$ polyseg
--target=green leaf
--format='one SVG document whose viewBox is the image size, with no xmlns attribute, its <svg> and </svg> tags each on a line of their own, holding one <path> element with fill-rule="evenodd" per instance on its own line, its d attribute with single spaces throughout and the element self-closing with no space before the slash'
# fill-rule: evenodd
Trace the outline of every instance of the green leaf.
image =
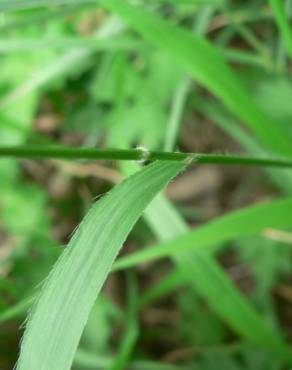
<svg viewBox="0 0 292 370">
<path fill-rule="evenodd" d="M 83 368 L 96 370 L 103 369 L 107 369 L 110 367 L 114 360 L 112 357 L 105 357 L 99 356 L 95 354 L 86 352 L 84 350 L 78 349 L 75 360 L 75 363 L 78 368 Z M 128 364 L 127 370 L 190 370 L 184 366 L 179 366 L 166 363 L 162 363 L 154 361 L 145 360 L 141 360 L 137 359 Z"/>
<path fill-rule="evenodd" d="M 21 348 L 21 352 L 17 368 L 19 370 L 64 370 L 70 368 L 81 335 L 91 309 L 122 245 L 133 226 L 147 205 L 160 190 L 185 167 L 185 163 L 168 163 L 159 161 L 146 167 L 117 186 L 96 204 L 91 209 L 72 238 L 68 246 L 50 274 L 43 287 L 38 300 L 28 321 Z"/>
<path fill-rule="evenodd" d="M 212 119 L 217 125 L 240 144 L 247 151 L 254 156 L 264 155 L 262 148 L 258 144 L 253 136 L 245 132 L 245 130 L 241 127 L 239 125 L 236 119 L 234 119 L 228 115 L 222 107 L 213 103 L 205 103 L 201 100 L 198 99 L 197 107 L 199 107 L 199 111 L 206 115 L 207 117 Z M 267 100 L 265 100 L 265 108 L 268 109 L 272 106 L 273 112 L 277 114 L 279 118 L 283 112 L 281 104 L 283 104 L 283 100 L 287 100 L 287 96 L 292 98 L 292 89 L 290 92 L 288 88 L 283 89 L 283 85 L 273 80 L 273 90 L 275 90 L 275 86 L 276 84 L 276 90 L 272 95 L 269 90 L 263 99 L 269 99 L 268 104 L 266 104 Z M 291 195 L 292 187 L 291 188 L 292 180 L 292 174 L 290 170 L 280 171 L 270 168 L 265 171 L 271 179 L 287 196 Z M 291 111 L 291 115 L 286 117 L 287 123 L 292 117 L 292 109 Z M 285 126 L 285 131 L 291 138 L 291 135 Z M 289 109 L 286 104 L 286 111 L 288 115 Z M 275 103 L 275 95 L 277 95 L 277 103 Z"/>
<path fill-rule="evenodd" d="M 217 250 L 221 247 L 223 243 L 233 239 L 260 233 L 268 228 L 279 228 L 292 227 L 291 211 L 292 207 L 292 198 L 285 198 L 280 200 L 269 203 L 252 206 L 232 212 L 216 219 L 200 227 L 183 234 L 175 239 L 163 244 L 137 252 L 133 253 L 129 256 L 118 259 L 114 266 L 115 269 L 122 269 L 134 266 L 139 263 L 157 259 L 168 256 L 171 256 L 196 249 L 202 249 L 206 252 Z"/>
<path fill-rule="evenodd" d="M 271 351 L 285 361 L 292 363 L 292 351 L 275 330 L 268 325 L 241 294 L 230 280 L 214 258 L 199 246 L 193 249 L 197 239 L 189 237 L 197 231 L 187 232 L 188 228 L 184 221 L 168 201 L 159 195 L 146 210 L 145 215 L 147 222 L 160 241 L 166 241 L 182 234 L 180 238 L 165 244 L 166 248 L 170 245 L 173 247 L 171 257 L 177 268 L 191 288 L 200 294 L 220 317 L 232 327 L 236 332 L 249 341 Z M 249 217 L 242 217 L 239 211 L 239 218 L 235 213 L 235 225 L 225 225 L 225 229 L 220 222 L 211 230 L 204 230 L 202 240 L 210 238 L 210 234 L 214 236 L 213 243 L 220 240 L 221 231 L 224 236 L 231 234 L 236 225 L 243 231 L 249 228 L 249 225 L 256 221 Z M 273 208 L 272 226 L 287 225 L 289 217 L 292 202 L 290 198 L 286 207 L 281 204 Z M 188 241 L 188 248 L 180 241 L 185 240 L 185 234 Z M 157 248 L 145 250 L 146 256 L 148 251 L 153 253 Z M 257 219 L 257 223 L 261 226 L 265 225 L 261 220 Z M 213 235 L 216 230 L 217 234 Z"/>
<path fill-rule="evenodd" d="M 41 49 L 48 49 L 48 48 L 64 50 L 77 47 L 84 47 L 89 48 L 95 51 L 110 51 L 125 50 L 129 51 L 136 50 L 143 47 L 145 48 L 145 45 L 130 38 L 120 37 L 101 39 L 94 37 L 69 37 L 47 38 L 20 38 L 6 39 L 0 38 L 0 53 L 10 53 L 22 51 L 27 52 L 37 52 Z"/>
<path fill-rule="evenodd" d="M 185 277 L 207 301 L 214 311 L 222 318 L 239 334 L 251 342 L 264 348 L 277 355 L 287 362 L 292 363 L 292 350 L 281 338 L 279 333 L 273 328 L 269 326 L 240 293 L 211 255 L 209 255 L 198 249 L 191 252 L 180 254 L 175 257 L 180 260 L 183 267 L 181 270 Z"/>
<path fill-rule="evenodd" d="M 89 63 L 94 50 L 94 49 L 84 45 L 79 47 L 71 48 L 67 50 L 62 54 L 36 70 L 31 73 L 31 76 L 17 86 L 14 90 L 9 92 L 6 96 L 2 97 L 0 101 L 0 110 L 6 108 L 10 108 L 15 101 L 19 104 L 18 100 L 49 83 L 56 82 L 60 77 L 64 78 L 69 73 L 75 72 Z M 111 18 L 109 18 L 99 29 L 94 36 L 97 42 L 106 40 L 109 41 L 110 36 L 117 36 L 120 30 L 117 26 L 120 22 Z"/>
<path fill-rule="evenodd" d="M 281 131 L 275 122 L 260 109 L 253 101 L 225 61 L 223 55 L 207 41 L 199 36 L 192 34 L 161 19 L 155 15 L 141 10 L 136 6 L 130 5 L 123 0 L 105 0 L 103 5 L 117 13 L 125 20 L 148 41 L 167 53 L 173 60 L 179 64 L 194 78 L 213 93 L 236 115 L 253 131 L 259 140 L 269 148 L 283 154 L 291 156 L 292 152 L 290 142 Z"/>
<path fill-rule="evenodd" d="M 82 4 L 86 3 L 87 4 L 91 4 L 98 3 L 98 0 L 86 0 L 88 1 L 80 0 L 1 0 L 0 3 L 0 11 L 7 11 L 24 9 L 38 7 L 46 6 L 59 5 L 67 5 Z"/>
<path fill-rule="evenodd" d="M 126 310 L 125 323 L 125 329 L 123 337 L 120 342 L 119 347 L 120 347 L 115 359 L 110 367 L 108 367 L 108 370 L 122 370 L 128 367 L 134 347 L 138 339 L 139 335 L 139 329 L 137 312 L 136 308 L 137 306 L 137 302 L 138 294 L 136 277 L 134 275 L 128 274 L 127 278 L 128 302 L 128 306 Z"/>
<path fill-rule="evenodd" d="M 278 25 L 287 49 L 291 57 L 292 57 L 292 29 L 286 14 L 285 7 L 285 1 L 283 0 L 270 0 L 269 2 L 275 15 Z"/>
<path fill-rule="evenodd" d="M 286 361 L 292 363 L 292 352 L 288 346 L 282 341 L 279 334 L 265 323 L 265 322 L 244 297 L 239 292 L 213 257 L 201 248 L 197 248 L 191 251 L 187 250 L 184 252 L 183 243 L 175 242 L 175 250 L 181 252 L 172 255 L 171 257 L 179 270 L 184 276 L 186 282 L 202 296 L 203 296 L 214 311 L 218 315 L 234 329 L 239 334 L 251 342 L 267 349 Z M 159 196 L 151 203 L 146 212 L 147 221 L 160 240 L 166 240 L 187 230 L 187 226 L 181 218 L 166 200 Z M 287 210 L 282 214 L 283 207 L 274 208 L 275 223 L 278 227 L 280 218 L 285 219 L 291 212 L 288 213 L 288 209 L 291 210 L 291 199 Z M 239 223 L 242 229 L 247 228 L 250 223 L 252 224 L 253 220 L 249 218 L 241 218 Z M 222 229 L 219 224 L 219 228 L 225 236 L 228 228 Z M 195 241 L 193 238 L 189 245 L 194 245 Z M 213 234 L 209 229 L 207 235 Z M 219 239 L 220 231 L 217 235 L 217 239 Z M 183 240 L 184 236 L 177 240 Z"/>
</svg>

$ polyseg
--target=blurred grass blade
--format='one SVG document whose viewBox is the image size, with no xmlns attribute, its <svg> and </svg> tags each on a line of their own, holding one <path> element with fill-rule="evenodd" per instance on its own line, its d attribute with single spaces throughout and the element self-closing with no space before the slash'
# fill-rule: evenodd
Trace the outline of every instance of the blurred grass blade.
<svg viewBox="0 0 292 370">
<path fill-rule="evenodd" d="M 160 190 L 185 167 L 185 163 L 171 163 L 158 161 L 146 167 L 117 186 L 96 204 L 89 212 L 74 235 L 65 251 L 55 266 L 44 285 L 39 298 L 28 321 L 21 348 L 21 352 L 17 368 L 19 370 L 66 370 L 70 368 L 81 335 L 92 306 L 109 272 L 119 250 L 133 226 L 147 205 Z"/>
<path fill-rule="evenodd" d="M 121 38 L 115 37 L 104 39 L 100 39 L 96 37 L 67 37 L 63 38 L 45 38 L 39 39 L 31 38 L 7 39 L 9 40 L 0 39 L 0 53 L 7 53 L 23 51 L 24 52 L 36 52 L 41 49 L 54 48 L 63 50 L 74 47 L 84 47 L 89 48 L 95 51 L 110 51 L 125 50 L 129 51 L 136 50 L 140 48 L 145 48 L 145 45 L 130 38 Z"/>
<path fill-rule="evenodd" d="M 197 99 L 196 108 L 197 109 L 213 121 L 223 130 L 229 135 L 235 139 L 246 151 L 254 156 L 259 156 L 264 155 L 263 149 L 258 144 L 254 137 L 248 133 L 239 125 L 237 121 L 228 115 L 222 107 L 213 103 L 207 103 L 201 99 Z M 292 172 L 289 170 L 280 171 L 270 168 L 265 170 L 268 175 L 275 184 L 283 191 L 286 196 L 291 196 L 292 190 L 291 183 L 292 185 Z"/>
<path fill-rule="evenodd" d="M 236 288 L 212 256 L 200 248 L 194 250 L 176 254 L 171 256 L 179 271 L 184 275 L 186 282 L 202 296 L 219 316 L 225 321 L 238 333 L 249 341 L 269 350 L 288 362 L 292 363 L 292 352 L 288 346 L 282 341 L 278 333 L 268 326 L 249 303 Z M 171 205 L 162 196 L 158 196 L 147 209 L 145 213 L 148 223 L 161 241 L 166 240 L 171 238 L 175 235 L 181 234 L 183 230 L 187 231 L 187 226 L 179 215 Z M 176 250 L 181 250 L 181 244 L 176 242 Z M 279 209 L 277 214 L 279 218 Z"/>
<path fill-rule="evenodd" d="M 282 339 L 277 331 L 266 323 L 236 288 L 212 256 L 207 254 L 202 250 L 197 250 L 177 255 L 178 260 L 182 261 L 184 267 L 180 270 L 185 277 L 207 301 L 214 311 L 222 318 L 239 334 L 253 343 L 265 348 L 275 354 L 288 363 L 292 365 L 292 349 Z"/>
<path fill-rule="evenodd" d="M 114 361 L 114 359 L 110 357 L 102 357 L 95 354 L 84 351 L 85 350 L 78 349 L 75 359 L 74 363 L 78 368 L 82 368 L 96 370 L 101 370 L 108 369 Z M 174 365 L 166 363 L 162 363 L 146 360 L 141 360 L 137 359 L 132 361 L 128 365 L 127 370 L 189 370 L 189 367 L 181 366 Z"/>
<path fill-rule="evenodd" d="M 65 75 L 75 70 L 79 66 L 88 63 L 94 50 L 88 46 L 82 46 L 70 49 L 65 52 L 53 62 L 35 71 L 30 78 L 29 78 L 21 84 L 14 90 L 0 99 L 0 109 L 3 109 L 12 104 L 19 99 L 29 94 L 38 89 L 47 83 L 53 81 L 57 78 Z M 121 30 L 123 26 L 121 25 L 120 21 L 113 17 L 107 20 L 99 29 L 95 34 L 96 42 L 108 40 L 112 36 L 117 35 Z"/>
<path fill-rule="evenodd" d="M 135 6 L 130 5 L 123 0 L 104 0 L 103 5 L 117 13 L 125 20 L 148 41 L 168 53 L 171 58 L 178 63 L 194 78 L 222 100 L 222 102 L 248 126 L 256 135 L 259 140 L 269 148 L 280 153 L 291 156 L 292 152 L 290 142 L 281 131 L 276 123 L 257 106 L 250 97 L 232 71 L 226 63 L 222 54 L 206 40 L 198 36 L 194 35 L 167 22 L 152 14 L 146 12 Z"/>
<path fill-rule="evenodd" d="M 49 6 L 71 5 L 86 4 L 98 4 L 100 0 L 4 0 L 0 1 L 0 11 L 7 11 L 24 9 L 31 8 Z M 195 4 L 199 5 L 206 4 L 216 4 L 216 3 L 220 4 L 222 0 L 181 0 L 181 3 L 186 4 Z M 152 4 L 169 3 L 176 3 L 176 0 L 152 0 Z"/>
<path fill-rule="evenodd" d="M 169 151 L 174 150 L 175 146 L 179 132 L 181 119 L 182 119 L 184 107 L 187 99 L 187 96 L 191 86 L 191 80 L 187 77 L 183 77 L 179 82 L 173 98 L 170 116 L 169 119 L 166 134 L 164 150 Z"/>
<path fill-rule="evenodd" d="M 157 282 L 144 293 L 139 300 L 139 307 L 143 307 L 143 306 L 151 304 L 157 300 L 162 299 L 160 298 L 174 291 L 178 287 L 185 283 L 185 279 L 179 270 L 175 269 L 172 273 L 170 273 L 164 278 Z"/>
<path fill-rule="evenodd" d="M 30 8 L 46 6 L 66 5 L 83 4 L 91 4 L 98 3 L 98 0 L 44 0 L 0 0 L 0 12 L 6 11 L 17 10 L 25 9 Z"/>
<path fill-rule="evenodd" d="M 128 306 L 126 310 L 126 315 L 124 321 L 125 325 L 124 334 L 119 346 L 120 347 L 117 355 L 112 364 L 108 369 L 111 370 L 123 370 L 127 368 L 135 345 L 138 339 L 139 335 L 139 327 L 136 307 L 137 307 L 138 292 L 137 285 L 136 277 L 134 275 L 128 274 L 127 279 L 128 302 Z"/>
<path fill-rule="evenodd" d="M 3 109 L 17 100 L 31 93 L 46 83 L 53 80 L 62 75 L 66 72 L 76 67 L 76 63 L 83 60 L 90 55 L 87 49 L 79 48 L 78 49 L 70 50 L 65 53 L 59 58 L 55 61 L 46 67 L 42 68 L 34 73 L 33 76 L 26 81 L 0 100 L 0 109 Z"/>
<path fill-rule="evenodd" d="M 203 249 L 210 252 L 220 248 L 220 244 L 231 240 L 260 233 L 266 229 L 271 228 L 279 228 L 292 227 L 291 211 L 292 209 L 292 198 L 286 198 L 274 202 L 248 207 L 228 214 L 218 218 L 194 230 L 188 232 L 172 241 L 157 246 L 152 248 L 148 248 L 125 257 L 118 259 L 114 266 L 114 270 L 128 268 L 134 266 L 140 263 L 165 257 L 170 256 L 195 249 Z"/>
<path fill-rule="evenodd" d="M 241 294 L 229 279 L 213 257 L 200 248 L 193 250 L 182 251 L 181 244 L 174 241 L 176 250 L 183 253 L 178 253 L 170 255 L 180 273 L 182 273 L 190 287 L 200 293 L 218 315 L 224 319 L 236 332 L 249 341 L 273 352 L 288 363 L 292 363 L 292 351 L 276 331 L 269 327 L 265 322 L 249 303 Z M 151 203 L 147 208 L 145 212 L 145 217 L 148 224 L 160 241 L 167 241 L 179 235 L 186 233 L 188 229 L 187 225 L 175 209 L 163 196 L 159 195 Z M 280 210 L 276 208 L 275 212 L 278 220 Z M 246 219 L 241 221 L 243 226 L 247 224 Z M 290 199 L 289 209 L 291 210 L 292 199 Z M 219 233 L 216 237 L 220 242 Z M 185 235 L 182 235 L 179 240 L 183 239 Z M 190 245 L 195 244 L 193 239 Z M 127 164 L 129 169 L 131 164 Z M 284 212 L 284 216 L 288 216 Z M 208 230 L 207 234 L 211 234 Z"/>
<path fill-rule="evenodd" d="M 12 306 L 11 306 L 0 313 L 0 325 L 3 323 L 16 317 L 21 317 L 27 310 L 32 304 L 34 300 L 34 297 L 28 297 Z"/>
<path fill-rule="evenodd" d="M 289 24 L 289 22 L 285 9 L 285 1 L 283 0 L 270 0 L 270 4 L 272 8 L 274 14 L 284 41 L 287 49 L 290 55 L 291 58 L 292 56 L 292 31 L 291 24 Z"/>
</svg>

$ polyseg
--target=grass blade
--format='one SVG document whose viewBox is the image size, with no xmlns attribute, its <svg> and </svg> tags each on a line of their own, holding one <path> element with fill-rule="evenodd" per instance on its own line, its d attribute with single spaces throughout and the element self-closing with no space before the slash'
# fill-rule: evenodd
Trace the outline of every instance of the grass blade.
<svg viewBox="0 0 292 370">
<path fill-rule="evenodd" d="M 186 280 L 203 296 L 214 311 L 238 333 L 252 343 L 264 348 L 273 353 L 290 364 L 292 363 L 292 349 L 283 341 L 278 332 L 268 325 L 241 294 L 227 276 L 211 255 L 205 253 L 199 249 L 198 250 L 182 254 L 176 257 L 185 266 L 180 270 L 185 276 Z"/>
<path fill-rule="evenodd" d="M 5 322 L 15 318 L 17 317 L 21 317 L 27 310 L 32 304 L 34 300 L 34 297 L 29 297 L 25 299 L 8 308 L 2 312 L 0 314 L 0 325 Z"/>
<path fill-rule="evenodd" d="M 108 369 L 114 361 L 114 359 L 110 357 L 100 357 L 94 354 L 83 351 L 85 350 L 78 349 L 75 360 L 75 364 L 83 368 L 97 370 L 104 369 Z M 170 364 L 165 363 L 161 363 L 147 360 L 139 360 L 137 359 L 128 364 L 127 370 L 190 370 L 183 366 L 178 366 Z"/>
<path fill-rule="evenodd" d="M 196 106 L 205 116 L 210 118 L 224 131 L 233 138 L 249 153 L 254 156 L 260 156 L 264 154 L 262 147 L 259 146 L 257 142 L 252 135 L 248 134 L 238 123 L 238 122 L 227 114 L 222 107 L 216 106 L 216 104 L 206 104 L 201 101 Z M 292 172 L 290 171 L 282 171 L 274 170 L 270 168 L 266 171 L 268 175 L 275 184 L 283 191 L 286 196 L 291 196 Z"/>
<path fill-rule="evenodd" d="M 82 46 L 84 47 L 78 47 L 69 49 L 60 56 L 54 61 L 44 67 L 39 69 L 32 74 L 33 75 L 21 84 L 14 90 L 0 99 L 0 110 L 5 108 L 19 99 L 33 92 L 49 82 L 51 82 L 60 77 L 69 73 L 79 65 L 89 62 L 91 56 L 94 50 L 89 47 Z M 95 36 L 97 42 L 107 40 L 120 32 L 120 22 L 110 17 L 96 33 Z"/>
<path fill-rule="evenodd" d="M 28 38 L 22 39 L 0 39 L 0 53 L 23 52 L 37 52 L 41 49 L 53 48 L 62 50 L 70 48 L 83 47 L 89 48 L 95 51 L 112 51 L 123 50 L 132 51 L 141 48 L 145 48 L 145 45 L 130 38 L 122 38 L 114 37 L 116 38 L 99 39 L 96 37 L 78 37 L 55 38 L 29 39 Z"/>
<path fill-rule="evenodd" d="M 89 4 L 93 4 L 98 3 L 98 0 L 89 0 L 85 1 L 81 0 L 11 0 L 4 0 L 0 1 L 0 10 L 1 12 L 6 11 L 19 10 L 23 9 L 39 7 L 48 6 L 64 5 L 85 4 L 83 3 Z"/>
<path fill-rule="evenodd" d="M 185 283 L 185 280 L 181 273 L 176 269 L 171 273 L 169 273 L 166 277 L 161 279 L 159 282 L 155 282 L 154 286 L 148 289 L 141 297 L 139 301 L 139 307 L 143 307 L 143 306 L 151 304 L 157 300 L 171 292 L 172 292 L 178 287 Z"/>
<path fill-rule="evenodd" d="M 145 217 L 148 224 L 161 242 L 166 242 L 180 235 L 183 235 L 174 242 L 169 242 L 169 245 L 173 245 L 173 250 L 180 253 L 174 253 L 169 255 L 175 264 L 179 272 L 182 273 L 186 281 L 190 287 L 203 296 L 216 313 L 233 328 L 236 332 L 249 341 L 271 351 L 288 363 L 292 363 L 292 351 L 284 341 L 280 338 L 279 334 L 265 323 L 260 316 L 236 288 L 210 253 L 206 253 L 202 248 L 190 249 L 194 247 L 195 240 L 189 241 L 189 249 L 184 250 L 181 241 L 184 237 L 197 231 L 188 233 L 188 228 L 184 221 L 168 201 L 162 196 L 158 196 L 147 208 L 145 212 Z M 290 198 L 287 205 L 280 204 L 270 211 L 273 221 L 273 225 L 279 225 L 282 216 L 284 219 L 289 218 L 292 203 L 292 199 Z M 247 219 L 252 222 L 247 223 L 245 218 L 239 217 L 238 221 L 235 213 L 235 223 L 238 222 L 242 229 L 247 228 L 250 223 L 253 224 L 252 219 Z M 221 228 L 221 224 L 214 238 L 213 243 L 220 242 Z M 225 230 L 222 228 L 223 236 L 230 229 L 232 230 L 234 225 L 225 224 Z M 211 229 L 206 231 L 205 238 L 213 234 Z M 148 251 L 154 251 L 158 248 L 152 248 Z M 128 170 L 132 168 L 129 164 Z"/>
<path fill-rule="evenodd" d="M 281 33 L 282 33 L 283 39 L 286 45 L 286 47 L 290 55 L 291 58 L 292 56 L 292 29 L 287 18 L 287 16 L 285 10 L 285 1 L 283 0 L 271 0 L 269 1 L 275 16 Z"/>
<path fill-rule="evenodd" d="M 259 140 L 269 148 L 283 154 L 291 156 L 292 152 L 290 142 L 281 131 L 275 122 L 257 106 L 226 63 L 222 54 L 206 40 L 198 36 L 194 35 L 167 22 L 154 15 L 141 10 L 136 6 L 130 5 L 123 0 L 105 0 L 103 5 L 117 13 L 125 20 L 148 41 L 167 53 L 172 59 L 178 63 L 194 78 L 222 100 L 222 102 L 248 126 L 256 135 Z"/>
<path fill-rule="evenodd" d="M 283 342 L 278 333 L 266 324 L 265 322 L 244 297 L 240 293 L 229 279 L 213 257 L 200 248 L 194 250 L 176 254 L 171 256 L 179 271 L 184 275 L 186 282 L 202 296 L 219 316 L 226 322 L 239 334 L 251 342 L 269 350 L 284 360 L 290 363 L 292 362 L 292 352 L 288 345 Z M 145 214 L 149 224 L 160 240 L 166 240 L 187 230 L 187 226 L 182 219 L 165 199 L 160 196 L 157 203 L 157 197 L 147 209 Z M 181 250 L 181 244 L 176 242 L 176 250 Z M 275 212 L 279 219 L 279 210 Z M 247 223 L 245 218 L 244 226 Z M 291 211 L 291 202 L 289 206 Z"/>
<path fill-rule="evenodd" d="M 213 251 L 216 243 L 216 250 L 220 247 L 219 243 L 227 242 L 227 241 L 246 236 L 257 234 L 268 228 L 279 228 L 292 227 L 291 211 L 292 207 L 292 198 L 286 198 L 273 202 L 249 207 L 228 214 L 214 220 L 171 241 L 152 248 L 148 248 L 119 259 L 114 265 L 114 269 L 122 269 L 132 267 L 139 263 L 177 254 L 195 249 L 200 249 L 204 248 L 205 251 Z"/>
<path fill-rule="evenodd" d="M 125 325 L 125 332 L 120 344 L 120 347 L 117 355 L 113 363 L 108 369 L 111 370 L 122 370 L 128 367 L 129 361 L 131 357 L 134 347 L 138 339 L 139 335 L 139 328 L 138 321 L 137 312 L 136 308 L 138 295 L 137 282 L 133 275 L 129 274 L 127 277 L 128 285 L 128 306 L 126 310 Z"/>
<path fill-rule="evenodd" d="M 74 235 L 65 251 L 55 266 L 44 285 L 39 298 L 28 321 L 21 348 L 21 352 L 17 368 L 19 370 L 64 370 L 70 368 L 78 343 L 91 308 L 109 272 L 119 250 L 133 226 L 147 205 L 160 190 L 178 173 L 184 168 L 185 163 L 177 163 L 155 162 L 129 178 L 116 187 L 96 204 L 89 212 Z"/>
<path fill-rule="evenodd" d="M 191 83 L 188 77 L 183 77 L 179 82 L 173 99 L 171 111 L 169 119 L 167 131 L 166 132 L 165 145 L 164 147 L 165 151 L 171 151 L 175 146 L 179 132 L 180 124 L 183 114 L 184 107 L 186 102 L 188 93 L 190 89 Z"/>
</svg>

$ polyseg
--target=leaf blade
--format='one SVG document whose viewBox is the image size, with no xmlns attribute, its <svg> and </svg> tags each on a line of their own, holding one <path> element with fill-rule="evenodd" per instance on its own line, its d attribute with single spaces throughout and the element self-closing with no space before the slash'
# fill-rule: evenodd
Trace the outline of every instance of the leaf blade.
<svg viewBox="0 0 292 370">
<path fill-rule="evenodd" d="M 201 295 L 218 315 L 234 329 L 239 334 L 244 338 L 253 343 L 269 350 L 277 355 L 288 363 L 292 363 L 292 353 L 291 349 L 282 339 L 279 333 L 267 324 L 243 295 L 237 289 L 221 267 L 210 253 L 206 253 L 202 248 L 198 248 L 169 256 L 175 263 L 179 271 L 184 277 L 189 286 Z M 159 195 L 146 210 L 146 217 L 149 224 L 161 241 L 166 240 L 187 231 L 187 225 L 168 201 Z M 275 213 L 273 221 L 279 222 L 279 215 L 282 210 L 280 206 Z M 290 212 L 292 199 L 286 210 L 288 215 Z M 221 226 L 219 222 L 218 230 L 220 235 Z M 156 221 L 153 217 L 156 212 Z M 180 248 L 179 243 L 175 247 Z M 210 233 L 209 229 L 205 235 Z M 157 220 L 161 220 L 159 224 Z"/>
<path fill-rule="evenodd" d="M 240 293 L 215 259 L 210 253 L 206 253 L 202 248 L 198 248 L 191 250 L 186 250 L 169 256 L 175 264 L 178 271 L 184 276 L 185 280 L 194 291 L 199 293 L 204 298 L 217 314 L 245 339 L 274 353 L 288 363 L 292 363 L 292 353 L 291 349 L 282 339 L 279 333 L 268 325 L 244 296 Z M 147 209 L 145 213 L 145 217 L 148 224 L 161 242 L 166 242 L 182 234 L 180 240 L 184 238 L 184 234 L 189 235 L 187 225 L 171 204 L 162 195 L 158 195 Z M 289 216 L 292 204 L 292 198 L 286 209 L 286 214 L 282 215 L 283 204 L 278 204 L 278 208 L 273 214 L 272 220 L 278 225 L 282 222 L 280 217 L 287 219 Z M 247 223 L 247 217 L 239 217 L 239 224 L 244 226 L 254 222 L 249 218 Z M 218 229 L 217 238 L 221 233 L 221 226 L 220 222 L 215 225 Z M 239 210 L 233 217 L 238 223 L 238 214 L 241 215 Z M 175 249 L 181 249 L 181 245 L 176 242 Z M 211 233 L 208 228 L 206 233 L 205 238 Z M 188 246 L 192 246 L 191 242 Z"/>
<path fill-rule="evenodd" d="M 205 252 L 211 252 L 215 243 L 221 243 L 241 237 L 256 234 L 267 228 L 279 228 L 292 226 L 292 221 L 290 217 L 292 206 L 292 198 L 288 197 L 274 202 L 247 207 L 238 211 L 235 211 L 220 217 L 204 225 L 175 238 L 175 239 L 152 248 L 148 248 L 125 257 L 118 259 L 114 266 L 114 269 L 122 269 L 134 266 L 138 263 L 157 259 L 182 253 L 196 249 L 205 248 Z M 177 245 L 181 248 L 178 250 Z"/>
<path fill-rule="evenodd" d="M 269 0 L 270 5 L 275 15 L 276 20 L 278 24 L 279 29 L 282 35 L 284 41 L 286 45 L 287 50 L 290 55 L 291 58 L 292 56 L 292 31 L 290 23 L 289 25 L 289 20 L 286 15 L 285 9 L 285 5 L 283 1 L 275 0 Z"/>
<path fill-rule="evenodd" d="M 122 0 L 107 0 L 102 2 L 103 6 L 117 13 L 149 42 L 166 52 L 173 60 L 179 64 L 194 78 L 213 93 L 236 115 L 255 133 L 257 137 L 265 147 L 285 155 L 292 156 L 292 150 L 289 141 L 281 131 L 275 122 L 267 115 L 255 104 L 234 73 L 226 63 L 221 53 L 211 44 L 204 39 L 188 32 L 167 22 L 155 15 L 141 10 L 136 6 L 131 5 Z"/>
<path fill-rule="evenodd" d="M 156 162 L 126 180 L 116 187 L 90 210 L 71 240 L 68 247 L 58 261 L 45 284 L 39 299 L 26 328 L 17 369 L 43 370 L 48 369 L 64 370 L 70 368 L 78 343 L 91 308 L 110 270 L 112 264 L 123 242 L 144 209 L 156 194 L 177 174 L 184 168 L 185 164 L 175 163 Z"/>
<path fill-rule="evenodd" d="M 0 1 L 0 11 L 6 11 L 21 10 L 23 9 L 39 7 L 57 5 L 65 5 L 84 4 L 82 3 L 90 4 L 94 4 L 98 2 L 98 0 L 89 0 L 85 1 L 81 0 L 31 0 L 14 0 L 12 1 L 8 0 L 4 0 Z"/>
</svg>

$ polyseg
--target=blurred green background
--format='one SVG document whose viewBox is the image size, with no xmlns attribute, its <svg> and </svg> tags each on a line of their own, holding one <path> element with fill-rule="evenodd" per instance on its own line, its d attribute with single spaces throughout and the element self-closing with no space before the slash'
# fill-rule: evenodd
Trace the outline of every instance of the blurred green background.
<svg viewBox="0 0 292 370">
<path fill-rule="evenodd" d="M 264 154 L 259 137 L 245 128 L 244 123 L 233 115 L 224 100 L 215 98 L 210 88 L 192 78 L 170 53 L 147 42 L 120 18 L 93 2 L 76 3 L 66 4 L 0 12 L 0 145 L 37 144 L 127 148 L 142 145 L 153 150 L 179 150 L 188 152 Z M 152 264 L 143 264 L 129 271 L 111 274 L 87 324 L 73 369 L 108 369 L 121 344 L 134 332 L 135 339 L 132 343 L 129 369 L 144 369 L 173 370 L 177 369 L 278 370 L 286 368 L 282 361 L 269 353 L 241 340 L 227 324 L 214 313 L 202 299 L 183 283 L 164 286 L 146 301 L 134 318 L 131 308 L 140 295 L 153 290 L 174 268 L 170 261 L 162 260 Z M 51 160 L 43 161 L 0 159 L 0 370 L 12 369 L 18 354 L 23 322 L 31 299 L 92 202 L 122 180 L 129 164 L 102 162 L 70 162 Z M 154 12 L 164 19 L 206 39 L 216 48 L 235 73 L 239 85 L 246 90 L 252 103 L 274 122 L 291 144 L 292 136 L 292 93 L 289 30 L 281 26 L 268 2 L 261 0 L 240 1 L 188 0 L 135 1 L 146 12 Z M 279 328 L 287 340 L 291 339 L 292 331 L 291 243 L 292 233 L 268 229 L 264 234 L 227 243 L 218 257 L 228 276 L 271 325 Z M 222 214 L 241 207 L 292 193 L 292 176 L 289 170 L 266 170 L 208 165 L 204 167 L 191 167 L 169 186 L 166 194 L 190 227 L 194 228 Z M 126 253 L 157 242 L 157 237 L 142 218 L 133 230 L 122 253 Z M 292 12 L 292 1 L 283 1 L 288 28 Z M 219 77 L 222 72 L 214 60 L 207 60 Z M 221 87 L 226 92 L 230 86 L 227 81 Z M 275 137 L 275 148 L 269 148 L 270 153 L 277 153 Z"/>
</svg>

